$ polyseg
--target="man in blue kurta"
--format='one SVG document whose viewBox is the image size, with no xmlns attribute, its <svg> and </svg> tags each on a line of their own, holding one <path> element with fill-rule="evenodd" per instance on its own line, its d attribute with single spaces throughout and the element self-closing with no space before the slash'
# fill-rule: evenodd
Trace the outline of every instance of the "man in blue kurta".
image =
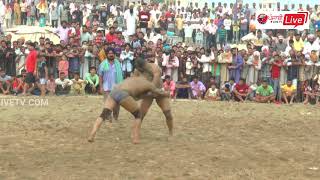
<svg viewBox="0 0 320 180">
<path fill-rule="evenodd" d="M 117 84 L 121 83 L 123 80 L 121 65 L 118 59 L 115 59 L 115 54 L 114 49 L 110 48 L 106 50 L 107 58 L 100 64 L 98 72 L 99 76 L 100 84 L 100 92 L 104 94 L 104 98 L 105 100 L 108 96 L 113 87 Z M 113 117 L 116 121 L 118 119 L 119 111 L 119 104 L 113 111 Z"/>
<path fill-rule="evenodd" d="M 241 72 L 243 63 L 243 59 L 239 53 L 238 55 L 238 50 L 237 48 L 233 48 L 232 51 L 232 55 L 233 57 L 231 66 L 227 67 L 229 68 L 229 77 L 230 79 L 234 79 L 236 83 L 238 83 L 240 79 L 241 75 Z"/>
</svg>

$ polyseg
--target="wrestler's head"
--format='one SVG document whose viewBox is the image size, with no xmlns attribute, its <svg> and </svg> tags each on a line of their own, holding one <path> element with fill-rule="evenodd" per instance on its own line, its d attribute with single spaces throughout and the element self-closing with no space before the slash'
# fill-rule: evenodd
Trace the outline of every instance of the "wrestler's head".
<svg viewBox="0 0 320 180">
<path fill-rule="evenodd" d="M 143 72 L 145 71 L 146 62 L 145 59 L 144 59 L 140 57 L 138 57 L 135 61 L 135 67 L 138 71 Z"/>
</svg>

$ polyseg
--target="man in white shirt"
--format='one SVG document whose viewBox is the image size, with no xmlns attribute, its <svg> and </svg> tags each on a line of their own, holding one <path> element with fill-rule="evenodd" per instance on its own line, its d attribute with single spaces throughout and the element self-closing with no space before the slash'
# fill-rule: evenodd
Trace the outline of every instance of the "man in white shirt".
<svg viewBox="0 0 320 180">
<path fill-rule="evenodd" d="M 207 45 L 208 48 L 215 47 L 216 47 L 216 34 L 218 27 L 214 24 L 213 19 L 210 23 L 209 22 L 205 28 L 208 32 Z"/>
<path fill-rule="evenodd" d="M 231 38 L 231 29 L 232 21 L 229 15 L 228 14 L 224 20 L 224 25 L 227 32 L 226 35 L 227 42 L 230 42 L 231 40 L 230 36 Z"/>
<path fill-rule="evenodd" d="M 192 27 L 190 22 L 189 21 L 185 27 L 184 32 L 185 30 L 185 41 L 187 45 L 189 45 L 193 43 L 192 36 L 193 31 L 193 27 Z"/>
<path fill-rule="evenodd" d="M 129 36 L 135 34 L 136 30 L 137 18 L 138 14 L 137 11 L 134 10 L 134 5 L 132 4 L 131 3 L 129 9 L 125 11 L 124 16 L 125 22 L 127 23 L 125 23 L 127 27 L 127 34 L 126 32 L 127 36 Z"/>
<path fill-rule="evenodd" d="M 306 41 L 304 45 L 303 54 L 307 56 L 305 57 L 310 57 L 311 51 L 316 51 L 317 55 L 319 55 L 320 47 L 319 42 L 315 41 L 315 35 L 311 34 L 309 36 L 308 34 L 308 39 L 307 43 Z"/>
<path fill-rule="evenodd" d="M 63 72 L 61 72 L 59 78 L 55 80 L 56 88 L 56 90 L 55 91 L 57 95 L 65 95 L 69 94 L 71 87 L 71 86 L 73 83 L 73 82 L 65 77 L 65 73 Z"/>
</svg>

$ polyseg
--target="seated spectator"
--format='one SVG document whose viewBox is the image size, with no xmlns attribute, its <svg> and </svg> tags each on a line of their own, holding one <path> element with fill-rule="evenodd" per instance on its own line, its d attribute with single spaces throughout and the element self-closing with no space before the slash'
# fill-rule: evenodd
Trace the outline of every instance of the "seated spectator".
<svg viewBox="0 0 320 180">
<path fill-rule="evenodd" d="M 164 90 L 170 92 L 170 96 L 173 100 L 175 97 L 175 83 L 172 79 L 171 81 L 171 77 L 168 75 L 165 76 L 165 82 L 164 80 L 163 86 Z"/>
<path fill-rule="evenodd" d="M 206 91 L 206 89 L 203 83 L 200 81 L 199 80 L 197 76 L 195 76 L 194 75 L 193 80 L 190 84 L 192 92 L 192 99 L 202 99 L 204 94 Z"/>
<path fill-rule="evenodd" d="M 316 103 L 320 104 L 319 100 L 320 94 L 320 89 L 318 84 L 315 84 L 313 88 L 311 86 L 307 85 L 305 86 L 304 93 L 305 97 L 304 104 L 308 104 L 308 103 L 312 104 L 316 104 Z"/>
<path fill-rule="evenodd" d="M 86 87 L 85 88 L 85 92 L 89 94 L 96 94 L 97 90 L 98 88 L 99 90 L 99 77 L 96 73 L 96 69 L 95 67 L 91 67 L 90 69 L 90 73 L 87 73 L 85 76 L 85 80 L 87 83 Z"/>
<path fill-rule="evenodd" d="M 256 89 L 256 94 L 255 101 L 259 103 L 262 103 L 275 102 L 275 97 L 273 88 L 270 86 L 266 80 L 264 80 L 260 86 Z"/>
<path fill-rule="evenodd" d="M 234 79 L 230 79 L 229 83 L 228 81 L 224 81 L 226 82 L 222 85 L 221 90 L 221 100 L 224 101 L 230 101 L 232 98 L 232 93 L 235 86 L 235 82 Z"/>
<path fill-rule="evenodd" d="M 55 81 L 54 76 L 55 75 L 51 74 L 47 82 L 46 90 L 48 91 L 49 95 L 54 95 L 55 93 L 56 85 Z"/>
<path fill-rule="evenodd" d="M 244 79 L 240 79 L 239 83 L 236 84 L 234 90 L 233 89 L 234 97 L 235 101 L 242 102 L 246 101 L 250 94 L 250 89 L 248 85 L 246 84 Z"/>
<path fill-rule="evenodd" d="M 85 95 L 85 93 L 86 81 L 81 79 L 80 78 L 80 77 L 79 73 L 74 73 L 74 79 L 70 80 L 72 81 L 71 90 L 71 94 L 76 95 Z"/>
<path fill-rule="evenodd" d="M 57 95 L 65 95 L 69 94 L 71 87 L 72 83 L 73 82 L 65 77 L 65 73 L 63 72 L 62 72 L 60 73 L 60 77 L 55 80 L 56 87 L 55 91 Z"/>
<path fill-rule="evenodd" d="M 282 93 L 282 98 L 286 104 L 292 104 L 295 98 L 296 94 L 296 90 L 297 90 L 295 86 L 293 84 L 292 86 L 292 81 L 290 80 L 288 80 L 286 84 L 281 87 Z"/>
<path fill-rule="evenodd" d="M 5 74 L 5 73 L 4 69 L 0 69 L 0 92 L 1 92 L 6 95 L 8 95 L 10 93 L 11 83 L 12 77 Z"/>
<path fill-rule="evenodd" d="M 191 97 L 191 87 L 189 83 L 188 82 L 186 77 L 183 77 L 182 80 L 183 81 L 177 82 L 176 87 L 176 98 L 183 99 L 190 99 Z"/>
<path fill-rule="evenodd" d="M 22 69 L 21 74 L 23 74 L 17 77 L 14 77 L 13 80 L 12 85 L 12 89 L 13 93 L 15 96 L 23 92 L 24 83 L 26 75 L 26 71 L 24 69 L 23 71 Z"/>
<path fill-rule="evenodd" d="M 207 90 L 207 91 L 205 95 L 205 100 L 211 101 L 215 101 L 220 100 L 220 96 L 219 91 L 215 84 L 214 83 L 210 85 L 212 86 Z"/>
</svg>

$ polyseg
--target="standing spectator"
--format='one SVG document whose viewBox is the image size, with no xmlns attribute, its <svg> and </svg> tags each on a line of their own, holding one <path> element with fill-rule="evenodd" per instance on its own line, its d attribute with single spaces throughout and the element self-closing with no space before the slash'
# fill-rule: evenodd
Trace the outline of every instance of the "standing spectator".
<svg viewBox="0 0 320 180">
<path fill-rule="evenodd" d="M 117 34 L 116 36 L 114 27 L 110 27 L 109 30 L 109 32 L 106 36 L 106 42 L 109 43 L 115 42 L 114 41 L 116 38 L 117 40 Z"/>
<path fill-rule="evenodd" d="M 12 16 L 13 12 L 11 11 L 13 11 L 8 3 L 7 5 L 6 3 L 5 14 L 5 18 L 6 28 L 10 28 L 12 25 L 11 21 L 12 23 Z"/>
<path fill-rule="evenodd" d="M 104 96 L 105 100 L 108 96 L 113 87 L 117 84 L 121 83 L 123 80 L 121 65 L 118 59 L 115 59 L 115 52 L 113 49 L 109 48 L 106 52 L 107 52 L 107 59 L 106 59 L 100 64 L 98 72 L 100 79 L 100 83 L 99 81 L 100 87 L 100 92 L 104 94 Z M 113 111 L 113 116 L 115 120 L 117 120 L 119 113 L 119 106 L 117 106 Z"/>
<path fill-rule="evenodd" d="M 281 68 L 283 66 L 283 62 L 281 60 L 279 55 L 277 54 L 274 55 L 274 60 L 272 61 L 271 72 L 271 79 L 273 88 L 275 92 L 276 100 L 279 101 L 280 101 L 281 97 L 280 78 Z"/>
<path fill-rule="evenodd" d="M 27 23 L 27 2 L 24 0 L 23 0 L 20 2 L 21 14 L 21 23 L 22 25 L 26 25 Z"/>
<path fill-rule="evenodd" d="M 240 79 L 241 75 L 241 70 L 243 63 L 243 58 L 238 54 L 238 50 L 237 48 L 233 48 L 231 54 L 232 52 L 232 61 L 231 66 L 228 66 L 229 70 L 229 74 L 230 78 L 235 80 L 236 83 L 238 83 Z"/>
<path fill-rule="evenodd" d="M 238 44 L 239 43 L 240 23 L 238 19 L 238 18 L 234 19 L 233 19 L 232 23 L 233 39 L 232 37 L 233 41 L 231 42 L 236 43 Z"/>
<path fill-rule="evenodd" d="M 275 98 L 273 89 L 268 83 L 266 80 L 263 80 L 262 85 L 261 85 L 257 88 L 256 93 L 255 101 L 259 103 L 263 103 L 274 102 Z"/>
<path fill-rule="evenodd" d="M 186 26 L 184 28 L 185 41 L 187 45 L 191 45 L 192 43 L 192 37 L 193 29 L 190 22 L 188 22 Z"/>
<path fill-rule="evenodd" d="M 230 18 L 231 17 L 227 15 L 223 22 L 223 24 L 226 30 L 226 40 L 227 42 L 231 42 L 231 37 L 232 37 L 231 33 L 231 29 L 232 21 Z"/>
<path fill-rule="evenodd" d="M 28 92 L 28 94 L 33 90 L 35 81 L 35 77 L 37 73 L 37 58 L 38 54 L 35 48 L 35 44 L 33 43 L 29 43 L 28 45 L 29 53 L 26 59 L 26 72 L 27 72 L 26 76 L 25 83 L 23 91 L 23 95 L 26 95 Z"/>
<path fill-rule="evenodd" d="M 68 52 L 67 55 L 69 63 L 69 76 L 72 78 L 74 74 L 75 73 L 79 73 L 80 71 L 80 56 L 79 52 L 77 48 L 78 47 L 74 45 L 71 49 L 72 50 Z"/>
<path fill-rule="evenodd" d="M 204 85 L 201 81 L 198 80 L 198 77 L 194 76 L 193 79 L 193 80 L 190 84 L 192 92 L 192 98 L 195 99 L 202 99 L 203 96 L 206 91 L 206 89 Z"/>
<path fill-rule="evenodd" d="M 150 16 L 151 16 L 149 12 L 149 10 L 146 5 L 147 4 L 143 4 L 143 8 L 139 13 L 138 17 L 139 17 L 140 24 L 140 28 L 143 33 L 144 33 L 148 32 L 146 30 L 148 25 L 148 21 L 150 21 Z"/>
<path fill-rule="evenodd" d="M 176 22 L 177 32 L 176 32 L 178 36 L 182 37 L 182 42 L 185 42 L 184 28 L 183 30 L 184 26 L 184 20 L 182 15 L 180 15 L 176 18 Z"/>
<path fill-rule="evenodd" d="M 58 27 L 58 21 L 59 15 L 57 10 L 55 6 L 52 6 L 51 9 L 50 13 L 51 21 L 51 27 L 56 28 Z"/>
<path fill-rule="evenodd" d="M 37 10 L 35 5 L 33 1 L 31 4 L 31 6 L 30 4 L 28 11 L 29 9 L 28 16 L 29 14 L 28 18 L 29 17 L 27 21 L 28 23 L 28 25 L 33 26 L 35 25 L 35 22 L 37 14 L 36 15 Z"/>
<path fill-rule="evenodd" d="M 134 4 L 130 4 L 129 9 L 125 11 L 124 16 L 125 22 L 127 29 L 126 33 L 128 37 L 129 36 L 130 36 L 136 33 L 136 22 L 137 14 L 135 10 L 134 9 Z"/>
<path fill-rule="evenodd" d="M 209 79 L 211 71 L 211 66 L 210 64 L 213 60 L 211 54 L 211 50 L 209 49 L 207 49 L 206 53 L 202 55 L 200 59 L 199 60 L 199 61 L 202 65 L 202 81 L 207 82 Z"/>
<path fill-rule="evenodd" d="M 64 55 L 61 57 L 61 59 L 58 64 L 58 69 L 59 73 L 62 72 L 64 72 L 65 76 L 68 77 L 69 61 L 68 63 L 67 57 L 68 56 Z"/>
<path fill-rule="evenodd" d="M 240 19 L 240 38 L 241 38 L 248 34 L 248 20 L 242 15 Z"/>
<path fill-rule="evenodd" d="M 174 51 L 172 50 L 170 53 L 170 54 L 168 59 L 164 59 L 162 63 L 162 66 L 166 67 L 166 69 L 165 74 L 170 76 L 171 78 L 172 76 L 173 81 L 176 82 L 178 81 L 178 74 L 179 60 L 176 56 Z"/>
<path fill-rule="evenodd" d="M 37 84 L 40 89 L 41 93 L 41 96 L 45 96 L 46 92 L 46 83 L 48 79 L 48 70 L 45 57 L 41 55 L 39 55 L 38 58 L 39 59 L 37 65 L 37 80 L 38 78 Z"/>
<path fill-rule="evenodd" d="M 14 4 L 14 8 L 13 9 L 14 15 L 15 25 L 20 25 L 21 23 L 21 10 L 19 2 L 19 0 L 15 0 Z"/>
<path fill-rule="evenodd" d="M 45 19 L 47 12 L 48 14 L 48 5 L 46 1 L 47 0 L 40 0 L 36 7 L 38 9 L 39 15 L 41 19 L 40 20 L 44 22 L 40 23 L 45 25 L 46 23 L 46 17 Z"/>
<path fill-rule="evenodd" d="M 132 74 L 133 68 L 133 64 L 134 54 L 131 50 L 131 48 L 130 44 L 126 44 L 125 46 L 125 50 L 121 52 L 120 59 L 121 64 L 122 62 L 122 69 L 124 76 L 124 78 L 130 77 L 131 72 Z"/>
<path fill-rule="evenodd" d="M 221 49 L 224 48 L 224 47 L 226 43 L 226 36 L 227 32 L 223 24 L 219 30 L 218 29 L 218 34 L 220 47 Z"/>
<path fill-rule="evenodd" d="M 259 71 L 261 68 L 261 64 L 260 53 L 257 51 L 255 51 L 252 56 L 249 57 L 247 64 L 249 64 L 250 65 L 249 70 L 248 79 L 249 79 L 248 81 L 250 85 L 255 84 L 258 82 L 258 77 Z"/>
<path fill-rule="evenodd" d="M 55 31 L 55 33 L 58 33 L 58 35 L 60 38 L 60 40 L 65 41 L 63 42 L 68 43 L 68 36 L 69 28 L 67 27 L 67 23 L 66 21 L 62 21 L 61 27 L 60 25 Z"/>
</svg>

